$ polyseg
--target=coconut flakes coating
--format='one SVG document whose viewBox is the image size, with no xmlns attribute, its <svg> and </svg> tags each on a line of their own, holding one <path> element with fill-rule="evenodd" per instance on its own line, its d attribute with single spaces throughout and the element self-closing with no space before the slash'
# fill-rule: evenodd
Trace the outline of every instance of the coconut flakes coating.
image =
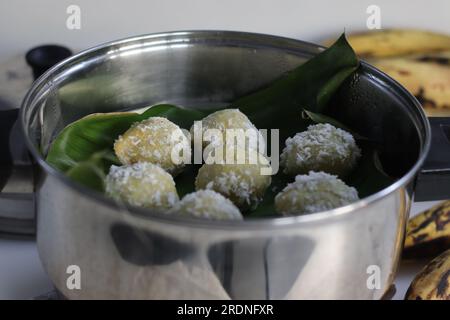
<svg viewBox="0 0 450 320">
<path fill-rule="evenodd" d="M 106 179 L 106 194 L 115 199 L 134 206 L 143 207 L 161 210 L 166 210 L 172 207 L 179 199 L 172 176 L 158 166 L 150 163 L 141 162 L 129 165 L 117 166 L 112 165 Z"/>
<path fill-rule="evenodd" d="M 280 163 L 285 173 L 290 175 L 305 174 L 311 171 L 322 171 L 343 177 L 349 174 L 356 165 L 357 161 L 361 157 L 361 152 L 351 134 L 341 129 L 335 127 L 329 124 L 318 124 L 309 126 L 307 130 L 296 135 L 286 140 L 286 147 L 284 148 L 280 157 Z"/>
<path fill-rule="evenodd" d="M 256 208 L 259 203 L 262 199 L 265 192 L 271 183 L 271 176 L 261 174 L 261 169 L 270 167 L 269 160 L 252 149 L 245 150 L 245 158 L 243 163 L 238 163 L 230 164 L 226 162 L 218 163 L 205 164 L 200 168 L 195 182 L 196 190 L 207 189 L 213 190 L 221 194 L 232 201 L 237 207 L 244 211 Z M 227 153 L 231 152 L 235 155 L 240 151 L 236 148 L 225 146 L 225 158 Z M 259 161 L 252 163 L 251 158 L 255 159 L 259 159 Z"/>
<path fill-rule="evenodd" d="M 228 199 L 216 192 L 211 190 L 200 190 L 195 192 L 188 194 L 170 210 L 170 213 L 208 219 L 221 220 L 242 220 L 243 218 L 241 213 L 237 207 Z"/>
<path fill-rule="evenodd" d="M 275 198 L 275 207 L 277 212 L 284 215 L 298 215 L 315 213 L 332 209 L 352 203 L 358 200 L 358 194 L 356 189 L 347 185 L 335 176 L 322 172 L 316 172 L 312 171 L 307 175 L 298 175 L 293 183 L 287 185 Z"/>
<path fill-rule="evenodd" d="M 116 140 L 114 147 L 115 152 L 120 161 L 124 164 L 131 164 L 139 162 L 149 162 L 157 165 L 173 175 L 178 174 L 185 165 L 184 160 L 177 164 L 172 157 L 172 151 L 177 145 L 179 150 L 186 150 L 187 154 L 186 158 L 190 160 L 191 150 L 191 146 L 190 141 L 179 127 L 167 119 L 162 117 L 152 117 L 135 124 Z"/>
<path fill-rule="evenodd" d="M 258 151 L 258 141 L 261 148 L 265 148 L 265 142 L 263 137 L 258 130 L 244 113 L 240 112 L 239 109 L 225 109 L 214 112 L 202 119 L 202 134 L 204 138 L 208 129 L 216 129 L 220 131 L 221 136 L 218 141 L 217 135 L 213 135 L 211 141 L 207 141 L 203 140 L 203 144 L 204 148 L 209 142 L 221 144 L 227 144 L 226 137 L 228 129 L 243 129 L 244 131 L 251 130 L 247 132 L 253 137 L 250 141 L 247 137 L 243 143 L 236 142 L 242 147 L 249 147 Z M 194 139 L 194 124 L 190 130 L 191 138 Z"/>
</svg>

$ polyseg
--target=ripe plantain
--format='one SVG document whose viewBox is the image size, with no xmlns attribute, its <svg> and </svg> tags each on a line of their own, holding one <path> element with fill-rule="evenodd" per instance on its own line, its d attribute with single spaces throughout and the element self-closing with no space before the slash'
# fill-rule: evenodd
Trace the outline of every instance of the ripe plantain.
<svg viewBox="0 0 450 320">
<path fill-rule="evenodd" d="M 425 211 L 410 219 L 407 226 L 403 253 L 403 257 L 408 259 L 415 258 L 435 257 L 437 255 L 450 248 L 450 201 L 445 201 Z"/>
<path fill-rule="evenodd" d="M 450 300 L 450 250 L 447 250 L 428 264 L 415 278 L 406 292 L 405 299 L 410 300 Z"/>
<path fill-rule="evenodd" d="M 426 53 L 450 50 L 450 36 L 443 34 L 421 30 L 407 29 L 385 29 L 383 30 L 378 30 L 362 32 L 350 34 L 347 38 L 349 42 L 357 54 L 362 58 L 377 58 L 397 56 L 428 52 Z M 332 40 L 327 40 L 324 44 L 328 46 L 335 42 Z"/>
</svg>

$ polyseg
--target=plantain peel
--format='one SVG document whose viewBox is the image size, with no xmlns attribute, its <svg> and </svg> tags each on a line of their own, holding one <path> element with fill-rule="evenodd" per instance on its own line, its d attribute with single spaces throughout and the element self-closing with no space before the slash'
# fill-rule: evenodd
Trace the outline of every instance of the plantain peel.
<svg viewBox="0 0 450 320">
<path fill-rule="evenodd" d="M 405 299 L 410 300 L 450 300 L 450 250 L 447 250 L 428 264 L 414 279 L 406 293 Z"/>
<path fill-rule="evenodd" d="M 449 201 L 445 201 L 425 211 L 410 219 L 407 225 L 406 234 L 403 253 L 403 257 L 407 259 L 417 259 L 430 257 L 434 257 L 446 250 L 450 248 L 450 199 Z"/>
</svg>

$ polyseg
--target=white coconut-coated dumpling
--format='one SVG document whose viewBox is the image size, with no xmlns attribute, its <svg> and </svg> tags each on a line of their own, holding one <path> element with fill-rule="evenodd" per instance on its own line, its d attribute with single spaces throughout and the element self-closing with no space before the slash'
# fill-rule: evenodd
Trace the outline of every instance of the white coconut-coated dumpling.
<svg viewBox="0 0 450 320">
<path fill-rule="evenodd" d="M 280 157 L 280 164 L 284 169 L 284 173 L 291 175 L 305 174 L 311 171 L 321 171 L 344 177 L 349 174 L 356 165 L 361 153 L 353 137 L 350 133 L 329 124 L 319 124 L 309 126 L 307 130 L 287 139 L 285 148 L 284 148 Z"/>
<path fill-rule="evenodd" d="M 196 190 L 207 189 L 213 190 L 221 194 L 232 201 L 240 210 L 245 211 L 256 208 L 259 203 L 262 199 L 266 190 L 271 183 L 270 166 L 269 162 L 266 157 L 251 149 L 244 150 L 226 145 L 224 153 L 223 162 L 216 162 L 210 163 L 207 157 L 206 163 L 200 168 L 195 182 Z M 233 164 L 226 160 L 227 154 L 231 154 L 235 155 Z M 236 155 L 240 152 L 244 152 L 242 159 Z"/>
<path fill-rule="evenodd" d="M 171 209 L 169 213 L 185 216 L 189 216 L 215 220 L 242 220 L 243 218 L 241 213 L 239 210 L 231 201 L 220 194 L 212 190 L 200 190 L 186 195 Z"/>
<path fill-rule="evenodd" d="M 335 176 L 322 172 L 315 172 L 311 171 L 308 175 L 298 175 L 293 183 L 287 185 L 275 198 L 275 207 L 277 212 L 284 215 L 296 215 L 309 214 L 329 210 L 349 204 L 358 200 L 358 194 L 356 189 L 347 185 L 341 180 Z"/>
<path fill-rule="evenodd" d="M 179 199 L 174 181 L 171 175 L 158 166 L 147 162 L 134 163 L 136 164 L 117 166 L 112 165 L 106 179 L 105 184 L 106 194 L 116 200 L 135 206 L 156 209 L 162 211 L 170 209 Z"/>
<path fill-rule="evenodd" d="M 227 144 L 227 135 L 229 144 L 238 144 L 242 147 L 249 147 L 258 151 L 258 143 L 260 147 L 260 153 L 262 148 L 265 148 L 265 142 L 263 137 L 246 115 L 237 109 L 224 109 L 215 112 L 207 116 L 201 120 L 201 131 L 203 138 L 203 145 L 204 147 L 210 143 L 223 144 Z M 246 136 L 240 140 L 236 139 L 232 134 L 241 134 L 237 129 L 242 129 Z M 193 140 L 195 136 L 195 123 L 191 128 L 190 133 Z M 212 131 L 211 129 L 215 130 L 218 132 Z M 208 130 L 210 130 L 209 135 Z"/>
</svg>

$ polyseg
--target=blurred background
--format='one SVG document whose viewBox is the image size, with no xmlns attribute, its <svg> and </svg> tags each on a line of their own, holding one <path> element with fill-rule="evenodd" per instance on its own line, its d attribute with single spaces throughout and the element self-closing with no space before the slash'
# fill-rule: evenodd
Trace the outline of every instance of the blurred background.
<svg viewBox="0 0 450 320">
<path fill-rule="evenodd" d="M 13 55 L 26 52 L 31 47 L 45 43 L 57 43 L 66 45 L 75 51 L 108 41 L 133 35 L 165 31 L 188 29 L 223 29 L 267 33 L 316 42 L 344 31 L 349 32 L 367 30 L 366 22 L 369 15 L 366 11 L 370 5 L 377 5 L 381 10 L 381 28 L 410 27 L 446 32 L 450 32 L 450 0 L 411 1 L 407 0 L 343 0 L 339 1 L 327 0 L 244 0 L 134 0 L 122 1 L 100 0 L 1 0 L 0 5 L 0 63 Z M 77 5 L 81 11 L 81 28 L 72 30 L 65 27 L 69 15 L 65 12 L 70 5 Z"/>
</svg>

